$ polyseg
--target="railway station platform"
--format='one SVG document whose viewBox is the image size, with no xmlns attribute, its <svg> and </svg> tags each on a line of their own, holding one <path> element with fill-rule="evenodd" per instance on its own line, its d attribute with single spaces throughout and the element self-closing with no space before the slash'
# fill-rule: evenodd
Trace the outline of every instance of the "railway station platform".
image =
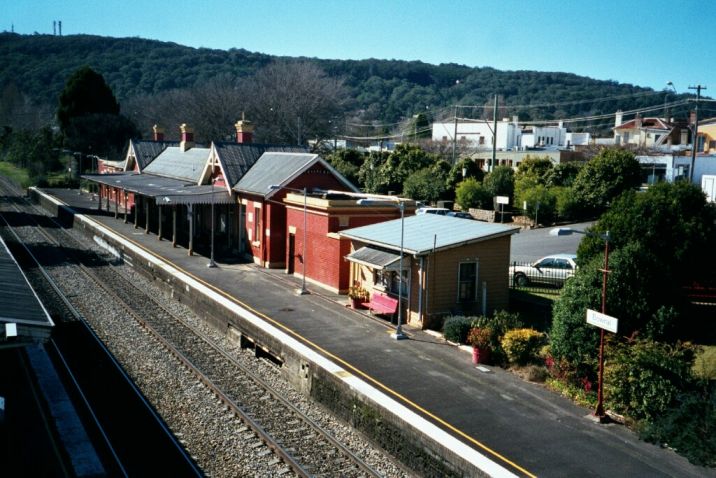
<svg viewBox="0 0 716 478">
<path fill-rule="evenodd" d="M 268 270 L 252 264 L 227 264 L 219 262 L 217 268 L 208 268 L 208 257 L 196 255 L 188 256 L 186 249 L 172 247 L 171 241 L 162 240 L 105 211 L 98 211 L 96 200 L 91 195 L 68 189 L 47 189 L 38 192 L 51 196 L 149 254 L 159 258 L 199 283 L 246 307 L 308 348 L 349 371 L 370 389 L 387 396 L 402 409 L 423 418 L 428 425 L 419 431 L 441 441 L 448 436 L 456 454 L 478 454 L 484 458 L 482 474 L 496 476 L 556 476 L 655 477 L 716 476 L 716 472 L 693 466 L 673 452 L 641 441 L 631 432 L 618 424 L 597 424 L 589 418 L 591 410 L 583 408 L 537 384 L 526 382 L 508 371 L 495 367 L 474 366 L 469 355 L 432 334 L 402 326 L 410 339 L 397 341 L 389 335 L 395 331 L 393 324 L 347 307 L 347 298 L 308 284 L 309 295 L 296 295 L 301 281 L 280 270 Z"/>
</svg>

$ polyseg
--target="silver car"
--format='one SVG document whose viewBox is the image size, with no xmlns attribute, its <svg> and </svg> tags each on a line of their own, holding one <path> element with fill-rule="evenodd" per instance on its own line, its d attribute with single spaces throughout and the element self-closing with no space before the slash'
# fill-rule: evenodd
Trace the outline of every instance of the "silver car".
<svg viewBox="0 0 716 478">
<path fill-rule="evenodd" d="M 556 254 L 544 257 L 531 264 L 523 265 L 514 265 L 510 266 L 510 274 L 516 286 L 520 287 L 524 287 L 534 283 L 547 284 L 560 287 L 564 285 L 565 281 L 574 275 L 577 266 L 575 260 L 577 255 L 571 254 Z"/>
</svg>

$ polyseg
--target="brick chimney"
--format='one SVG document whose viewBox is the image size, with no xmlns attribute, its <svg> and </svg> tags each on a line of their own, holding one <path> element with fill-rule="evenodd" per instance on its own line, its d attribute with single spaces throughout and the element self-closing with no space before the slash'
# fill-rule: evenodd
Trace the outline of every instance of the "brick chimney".
<svg viewBox="0 0 716 478">
<path fill-rule="evenodd" d="M 236 131 L 236 142 L 241 144 L 248 143 L 252 143 L 254 127 L 252 123 L 244 118 L 242 113 L 242 120 L 238 121 L 235 125 Z"/>
<path fill-rule="evenodd" d="M 164 129 L 159 126 L 155 124 L 152 129 L 153 133 L 153 141 L 161 142 L 164 141 Z"/>
<path fill-rule="evenodd" d="M 192 148 L 195 144 L 194 142 L 193 129 L 184 123 L 180 125 L 181 138 L 180 147 L 180 151 L 184 152 Z"/>
<path fill-rule="evenodd" d="M 636 114 L 635 123 L 635 128 L 637 129 L 641 129 L 642 127 L 642 119 L 639 113 Z"/>
</svg>

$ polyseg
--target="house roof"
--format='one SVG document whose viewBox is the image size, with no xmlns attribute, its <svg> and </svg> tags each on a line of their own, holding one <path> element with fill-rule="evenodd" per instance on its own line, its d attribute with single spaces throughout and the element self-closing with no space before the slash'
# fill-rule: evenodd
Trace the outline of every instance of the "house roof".
<svg viewBox="0 0 716 478">
<path fill-rule="evenodd" d="M 130 142 L 130 148 L 132 148 L 134 152 L 134 156 L 139 167 L 139 171 L 141 171 L 145 168 L 165 149 L 170 146 L 177 146 L 179 142 L 173 141 L 169 142 L 165 141 L 155 141 L 131 139 Z M 127 165 L 125 163 L 125 170 Z"/>
<path fill-rule="evenodd" d="M 415 255 L 425 255 L 433 250 L 437 251 L 517 233 L 520 227 L 469 220 L 452 217 L 428 214 L 404 217 L 403 232 L 403 250 L 407 253 Z M 401 219 L 396 219 L 375 224 L 349 229 L 339 232 L 339 236 L 395 251 L 400 251 L 401 235 Z"/>
<path fill-rule="evenodd" d="M 641 129 L 656 129 L 668 131 L 672 129 L 674 126 L 659 118 L 650 117 L 641 119 L 642 124 Z M 615 129 L 637 129 L 636 124 L 636 119 L 632 119 L 612 128 Z"/>
<path fill-rule="evenodd" d="M 179 147 L 170 146 L 164 149 L 143 171 L 143 172 L 165 177 L 177 179 L 188 182 L 198 184 L 208 159 L 209 155 L 210 149 L 205 147 L 194 147 L 183 152 Z"/>
<path fill-rule="evenodd" d="M 239 181 L 258 160 L 262 154 L 268 151 L 275 152 L 286 152 L 303 153 L 308 152 L 306 148 L 299 146 L 244 143 L 214 143 L 213 147 L 223 170 L 227 184 L 234 187 Z"/>
<path fill-rule="evenodd" d="M 400 257 L 400 253 L 395 253 L 379 249 L 370 246 L 364 246 L 346 256 L 348 260 L 362 264 L 367 265 L 372 268 L 380 270 L 385 269 L 399 261 Z"/>
<path fill-rule="evenodd" d="M 284 186 L 298 176 L 304 171 L 313 165 L 319 163 L 354 192 L 359 190 L 317 154 L 305 153 L 266 152 L 261 157 L 239 181 L 233 188 L 237 192 L 261 195 L 269 197 L 277 192 L 269 186 L 276 185 Z"/>
</svg>

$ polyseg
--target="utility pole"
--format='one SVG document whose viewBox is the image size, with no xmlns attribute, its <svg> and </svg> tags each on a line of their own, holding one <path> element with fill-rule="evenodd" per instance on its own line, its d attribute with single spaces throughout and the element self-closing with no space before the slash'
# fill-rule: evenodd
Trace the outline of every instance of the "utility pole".
<svg viewBox="0 0 716 478">
<path fill-rule="evenodd" d="M 703 90 L 708 89 L 700 84 L 696 86 L 689 86 L 688 89 L 695 90 L 697 91 L 697 95 L 695 111 L 695 119 L 693 127 L 692 152 L 689 173 L 689 177 L 690 183 L 693 183 L 693 173 L 695 165 L 696 150 L 698 143 L 698 111 L 700 99 L 700 95 L 702 88 Z"/>
<path fill-rule="evenodd" d="M 496 153 L 497 131 L 497 107 L 498 97 L 496 93 L 494 98 L 493 117 L 493 142 L 492 157 L 490 165 L 487 172 L 491 172 L 494 168 L 496 161 Z"/>
<path fill-rule="evenodd" d="M 457 105 L 455 105 L 454 110 L 454 131 L 453 138 L 452 159 L 452 165 L 456 164 L 456 152 L 457 130 L 458 125 L 457 110 Z"/>
</svg>

